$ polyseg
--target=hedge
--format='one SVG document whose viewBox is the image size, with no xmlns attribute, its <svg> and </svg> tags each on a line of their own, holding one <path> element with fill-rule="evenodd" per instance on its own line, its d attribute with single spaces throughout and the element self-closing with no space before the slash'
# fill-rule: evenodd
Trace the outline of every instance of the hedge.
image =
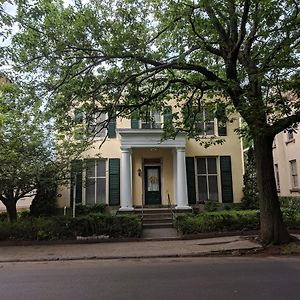
<svg viewBox="0 0 300 300">
<path fill-rule="evenodd" d="M 177 215 L 174 221 L 174 224 L 178 231 L 184 234 L 192 234 L 210 232 L 230 231 L 239 230 L 245 231 L 248 230 L 257 230 L 260 228 L 259 221 L 259 211 L 254 210 L 237 211 L 231 210 L 229 211 L 205 212 L 199 214 L 195 216 L 185 215 Z M 282 209 L 283 217 L 285 222 L 290 229 L 300 229 L 300 214 L 292 210 L 288 209 Z"/>
<path fill-rule="evenodd" d="M 21 219 L 13 223 L 4 222 L 0 222 L 0 240 L 55 240 L 76 239 L 77 236 L 81 236 L 85 237 L 90 236 L 96 236 L 105 235 L 111 237 L 140 237 L 142 228 L 140 220 L 136 216 L 128 215 L 118 215 L 114 216 L 99 214 L 88 214 L 90 215 L 80 216 L 75 218 L 65 217 L 37 218 L 31 218 Z"/>
</svg>

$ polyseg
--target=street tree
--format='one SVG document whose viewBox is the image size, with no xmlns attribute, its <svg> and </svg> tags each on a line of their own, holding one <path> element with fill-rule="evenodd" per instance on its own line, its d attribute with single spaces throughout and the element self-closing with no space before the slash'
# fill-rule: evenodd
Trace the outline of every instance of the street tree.
<svg viewBox="0 0 300 300">
<path fill-rule="evenodd" d="M 234 108 L 243 118 L 247 124 L 254 143 L 260 209 L 261 237 L 265 244 L 289 242 L 290 238 L 282 219 L 273 171 L 272 142 L 275 135 L 285 129 L 295 128 L 300 119 L 299 103 L 293 93 L 299 86 L 298 74 L 300 63 L 299 47 L 300 39 L 300 21 L 298 1 L 292 0 L 185 0 L 127 0 L 101 1 L 94 0 L 84 3 L 78 0 L 67 7 L 62 1 L 39 0 L 34 2 L 19 1 L 17 18 L 21 29 L 15 37 L 11 51 L 16 71 L 29 74 L 26 79 L 38 95 L 45 95 L 59 116 L 79 105 L 91 113 L 99 107 L 108 113 L 126 116 L 133 111 L 148 106 L 162 108 L 170 97 L 176 99 L 178 109 L 185 112 L 183 120 L 173 112 L 174 128 L 191 132 L 193 124 L 203 105 Z M 197 130 L 193 135 L 197 138 Z"/>
</svg>

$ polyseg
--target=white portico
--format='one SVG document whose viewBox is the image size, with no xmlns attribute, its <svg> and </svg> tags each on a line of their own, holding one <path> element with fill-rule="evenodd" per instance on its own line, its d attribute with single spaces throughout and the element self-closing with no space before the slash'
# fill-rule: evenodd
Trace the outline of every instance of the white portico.
<svg viewBox="0 0 300 300">
<path fill-rule="evenodd" d="M 147 195 L 151 198 L 157 192 L 160 196 L 165 198 L 168 193 L 173 195 L 171 201 L 175 206 L 176 209 L 190 209 L 188 201 L 185 154 L 186 138 L 184 133 L 178 134 L 175 139 L 162 140 L 163 130 L 157 129 L 119 129 L 118 134 L 120 135 L 121 147 L 121 171 L 120 202 L 121 206 L 120 211 L 130 211 L 134 210 L 133 195 L 133 177 L 141 176 L 142 180 L 136 179 L 135 187 L 139 185 L 143 187 L 138 197 L 142 199 L 142 203 L 147 205 Z M 169 165 L 165 164 L 163 171 L 157 163 L 157 159 L 144 159 L 143 166 L 143 170 L 140 168 L 133 168 L 133 160 L 142 160 L 143 153 L 150 150 L 156 151 L 156 157 L 158 157 L 160 152 L 169 153 L 165 160 L 171 160 L 172 173 L 169 173 Z M 144 172 L 149 175 L 150 181 L 149 186 L 146 178 L 140 175 Z M 142 154 L 137 158 L 132 157 L 135 150 Z M 173 186 L 167 188 L 165 182 L 173 181 Z M 157 182 L 155 177 L 156 173 L 159 178 Z M 148 203 L 152 202 L 148 198 Z M 163 189 L 166 194 L 163 194 Z M 163 178 L 162 182 L 160 178 Z"/>
</svg>

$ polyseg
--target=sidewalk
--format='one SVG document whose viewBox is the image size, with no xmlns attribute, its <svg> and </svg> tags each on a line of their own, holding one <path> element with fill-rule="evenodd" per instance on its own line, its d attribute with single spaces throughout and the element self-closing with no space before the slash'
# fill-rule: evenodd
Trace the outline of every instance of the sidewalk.
<svg viewBox="0 0 300 300">
<path fill-rule="evenodd" d="M 261 245 L 244 237 L 237 236 L 221 237 L 204 239 L 184 240 L 141 241 L 131 242 L 112 242 L 106 243 L 84 244 L 33 245 L 25 246 L 4 246 L 0 248 L 0 262 L 25 262 L 44 261 L 69 260 L 113 259 L 138 258 L 173 257 L 192 257 L 208 255 L 215 252 L 241 250 L 261 248 Z"/>
</svg>

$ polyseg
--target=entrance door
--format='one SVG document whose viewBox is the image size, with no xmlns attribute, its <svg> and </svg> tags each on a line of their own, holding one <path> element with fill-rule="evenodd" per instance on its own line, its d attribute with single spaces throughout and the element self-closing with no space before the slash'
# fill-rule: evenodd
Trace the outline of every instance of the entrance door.
<svg viewBox="0 0 300 300">
<path fill-rule="evenodd" d="M 145 166 L 144 169 L 145 179 L 144 177 L 145 183 L 145 204 L 148 205 L 160 205 L 161 203 L 161 171 L 160 166 Z"/>
</svg>

